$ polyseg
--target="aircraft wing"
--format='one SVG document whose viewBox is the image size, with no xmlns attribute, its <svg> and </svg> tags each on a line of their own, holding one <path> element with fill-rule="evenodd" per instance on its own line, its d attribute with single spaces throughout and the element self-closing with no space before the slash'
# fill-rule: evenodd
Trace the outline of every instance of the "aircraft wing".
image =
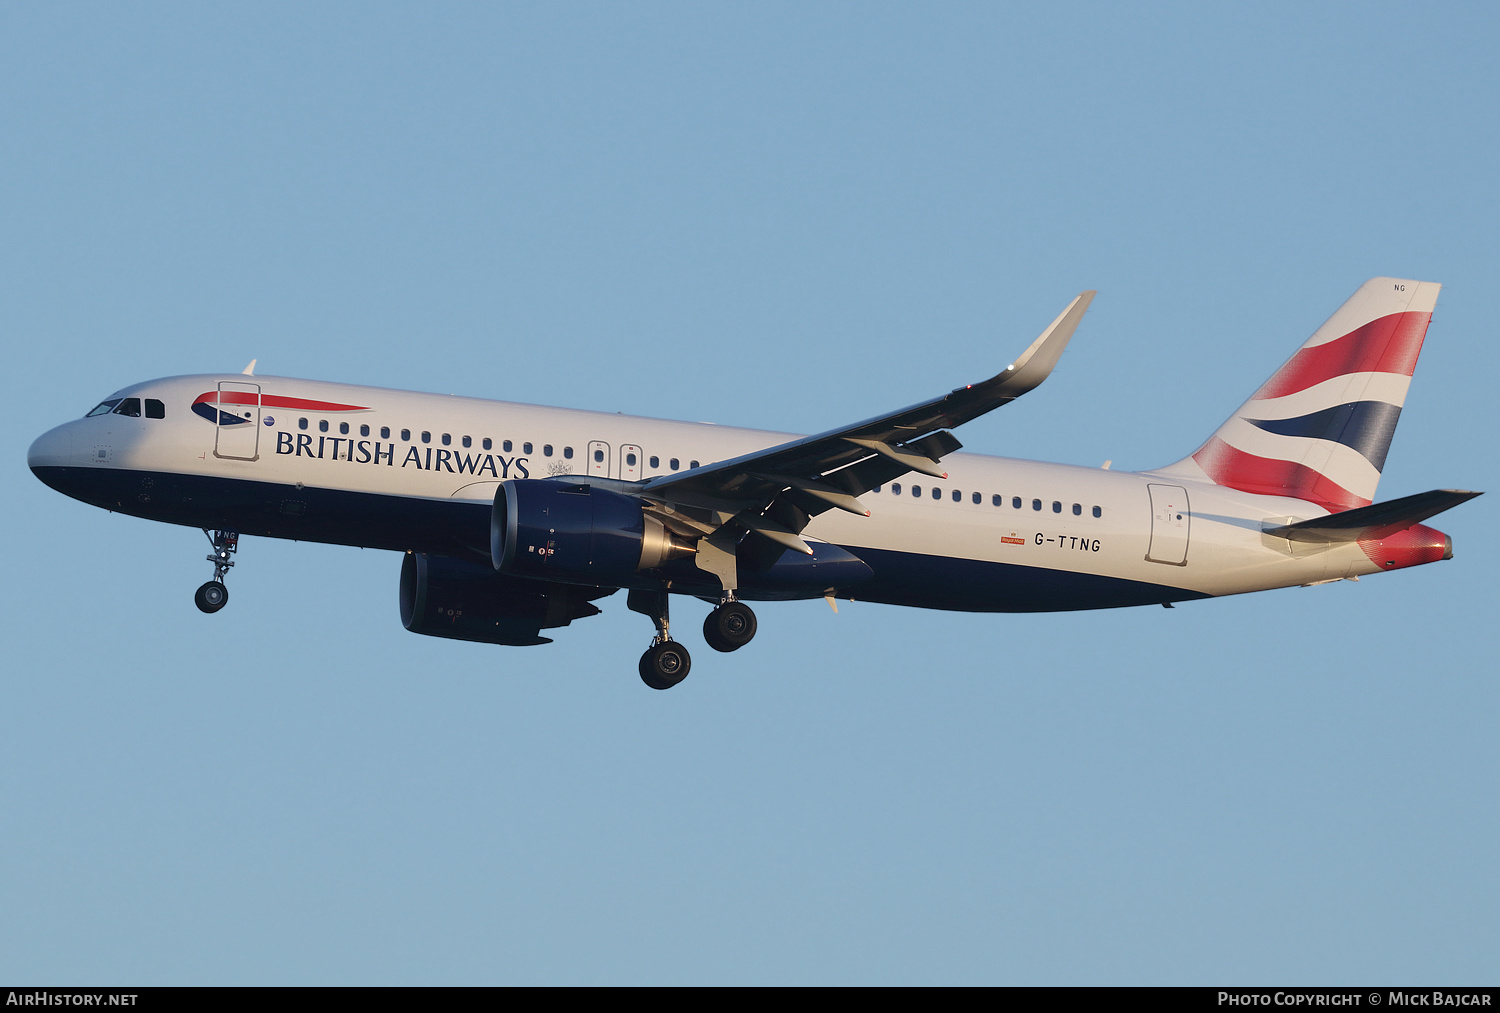
<svg viewBox="0 0 1500 1013">
<path fill-rule="evenodd" d="M 962 446 L 949 430 L 1004 405 L 1038 386 L 1049 376 L 1096 292 L 1087 290 L 1075 298 L 1039 337 L 1003 371 L 993 377 L 903 409 L 740 457 L 645 482 L 638 493 L 660 505 L 663 522 L 686 533 L 708 534 L 728 528 L 737 539 L 743 530 L 755 531 L 783 547 L 812 552 L 797 535 L 812 516 L 834 507 L 868 517 L 869 513 L 855 497 L 911 471 L 946 478 L 939 460 Z"/>
</svg>

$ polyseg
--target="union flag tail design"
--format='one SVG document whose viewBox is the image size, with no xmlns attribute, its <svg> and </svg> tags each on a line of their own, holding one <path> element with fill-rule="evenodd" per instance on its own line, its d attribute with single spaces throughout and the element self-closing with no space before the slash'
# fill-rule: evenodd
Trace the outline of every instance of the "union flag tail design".
<svg viewBox="0 0 1500 1013">
<path fill-rule="evenodd" d="M 1371 504 L 1439 292 L 1438 283 L 1376 277 L 1363 285 L 1198 451 L 1164 472 L 1197 477 L 1199 472 L 1217 484 L 1251 493 L 1291 497 L 1312 502 L 1333 513 Z"/>
</svg>

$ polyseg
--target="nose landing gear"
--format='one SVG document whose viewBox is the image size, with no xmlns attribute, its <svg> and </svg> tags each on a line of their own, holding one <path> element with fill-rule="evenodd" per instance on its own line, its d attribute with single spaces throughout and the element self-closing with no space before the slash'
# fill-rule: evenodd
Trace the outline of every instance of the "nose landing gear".
<svg viewBox="0 0 1500 1013">
<path fill-rule="evenodd" d="M 228 594 L 226 586 L 220 581 L 210 581 L 200 586 L 195 593 L 194 598 L 195 604 L 202 612 L 211 614 L 221 609 L 227 602 Z"/>
<path fill-rule="evenodd" d="M 195 604 L 202 612 L 210 614 L 217 612 L 227 604 L 228 594 L 223 578 L 234 563 L 231 557 L 237 552 L 238 532 L 217 530 L 210 534 L 207 529 L 203 529 L 212 546 L 213 552 L 205 558 L 214 565 L 213 579 L 198 588 L 194 596 Z"/>
</svg>

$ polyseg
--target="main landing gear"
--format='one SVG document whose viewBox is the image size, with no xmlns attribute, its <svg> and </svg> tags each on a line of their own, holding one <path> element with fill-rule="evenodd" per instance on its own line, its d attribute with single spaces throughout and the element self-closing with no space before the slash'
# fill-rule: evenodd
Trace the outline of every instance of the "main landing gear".
<svg viewBox="0 0 1500 1013">
<path fill-rule="evenodd" d="M 745 604 L 731 598 L 718 606 L 706 617 L 703 628 L 704 637 L 709 646 L 720 652 L 732 652 L 749 643 L 757 631 L 757 620 L 752 610 Z"/>
<path fill-rule="evenodd" d="M 646 615 L 653 620 L 657 631 L 651 646 L 641 657 L 638 668 L 642 681 L 651 689 L 664 690 L 677 685 L 689 674 L 691 663 L 690 654 L 684 646 L 672 640 L 669 634 L 668 592 L 631 590 L 627 599 L 628 608 Z"/>
<path fill-rule="evenodd" d="M 691 669 L 691 660 L 687 649 L 677 642 L 669 640 L 655 643 L 644 653 L 639 662 L 638 669 L 643 682 L 652 689 L 663 690 L 671 688 L 685 679 Z"/>
<path fill-rule="evenodd" d="M 228 594 L 223 578 L 234 563 L 231 557 L 237 552 L 238 532 L 217 530 L 210 534 L 207 529 L 203 529 L 213 548 L 213 552 L 205 558 L 215 566 L 213 579 L 199 587 L 194 596 L 195 604 L 202 612 L 210 614 L 217 612 L 227 604 Z"/>
<path fill-rule="evenodd" d="M 627 604 L 630 609 L 648 616 L 653 620 L 657 631 L 651 646 L 642 656 L 639 663 L 639 672 L 643 682 L 651 688 L 659 690 L 669 689 L 684 680 L 692 667 L 688 648 L 670 638 L 668 592 L 634 590 L 629 593 Z M 704 635 L 709 646 L 720 652 L 734 651 L 750 642 L 756 633 L 757 623 L 754 613 L 748 606 L 726 595 L 726 599 L 709 614 L 704 624 Z"/>
</svg>

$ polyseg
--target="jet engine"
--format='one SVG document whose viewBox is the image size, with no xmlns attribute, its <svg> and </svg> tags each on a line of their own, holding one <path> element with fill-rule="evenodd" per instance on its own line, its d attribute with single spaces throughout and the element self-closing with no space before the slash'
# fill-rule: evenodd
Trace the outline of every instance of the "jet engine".
<svg viewBox="0 0 1500 1013">
<path fill-rule="evenodd" d="M 400 581 L 400 610 L 403 626 L 411 632 L 454 639 L 515 646 L 539 645 L 552 642 L 538 635 L 541 629 L 566 626 L 574 619 L 595 615 L 600 611 L 589 600 L 613 593 L 616 588 L 592 589 L 508 577 L 483 564 L 455 558 L 407 552 L 403 562 Z"/>
<path fill-rule="evenodd" d="M 493 567 L 505 575 L 577 584 L 619 587 L 636 582 L 636 574 L 694 554 L 697 548 L 690 539 L 666 529 L 660 520 L 645 511 L 641 499 L 584 481 L 527 479 L 505 481 L 496 492 L 492 513 L 491 550 Z"/>
</svg>

